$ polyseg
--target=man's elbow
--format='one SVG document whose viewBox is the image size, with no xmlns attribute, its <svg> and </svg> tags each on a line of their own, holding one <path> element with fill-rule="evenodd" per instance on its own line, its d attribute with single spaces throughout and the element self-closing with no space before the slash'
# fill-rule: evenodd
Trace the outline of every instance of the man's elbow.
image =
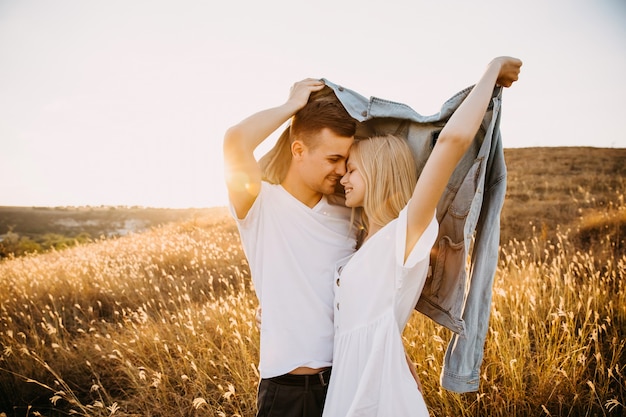
<svg viewBox="0 0 626 417">
<path fill-rule="evenodd" d="M 246 140 L 246 134 L 236 125 L 227 130 L 224 135 L 223 144 L 223 151 L 225 159 L 232 161 L 237 160 L 247 155 L 252 155 L 254 151 L 254 148 L 250 146 L 249 140 Z"/>
<path fill-rule="evenodd" d="M 224 151 L 231 148 L 240 147 L 242 142 L 242 133 L 240 129 L 236 125 L 227 129 L 224 135 L 223 141 Z"/>
</svg>

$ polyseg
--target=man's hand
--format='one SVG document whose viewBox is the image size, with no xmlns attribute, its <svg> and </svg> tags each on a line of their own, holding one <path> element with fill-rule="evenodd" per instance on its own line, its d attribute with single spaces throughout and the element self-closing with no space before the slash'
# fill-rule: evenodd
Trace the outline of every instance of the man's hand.
<svg viewBox="0 0 626 417">
<path fill-rule="evenodd" d="M 307 104 L 309 97 L 312 92 L 320 91 L 325 85 L 321 80 L 310 78 L 308 78 L 294 83 L 290 90 L 289 97 L 287 101 L 295 109 L 294 114 L 298 110 L 302 108 Z"/>
</svg>

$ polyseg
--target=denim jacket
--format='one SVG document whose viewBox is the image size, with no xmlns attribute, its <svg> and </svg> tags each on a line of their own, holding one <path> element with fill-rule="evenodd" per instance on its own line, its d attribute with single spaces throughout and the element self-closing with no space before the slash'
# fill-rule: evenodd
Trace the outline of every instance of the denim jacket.
<svg viewBox="0 0 626 417">
<path fill-rule="evenodd" d="M 478 133 L 469 149 L 457 166 L 437 207 L 437 219 L 440 225 L 439 234 L 431 253 L 430 271 L 416 309 L 453 332 L 446 351 L 440 382 L 444 388 L 456 392 L 478 391 L 480 371 L 491 306 L 492 287 L 498 261 L 500 230 L 500 215 L 506 191 L 506 170 L 500 132 L 500 118 L 502 87 L 496 87 Z M 417 161 L 418 173 L 422 170 L 445 123 L 471 90 L 471 86 L 459 92 L 445 102 L 438 114 L 423 117 L 407 105 L 374 97 L 368 99 L 355 92 L 324 79 L 325 84 L 331 87 L 350 115 L 360 122 L 356 137 L 365 137 L 377 134 L 393 134 L 407 139 Z"/>
</svg>

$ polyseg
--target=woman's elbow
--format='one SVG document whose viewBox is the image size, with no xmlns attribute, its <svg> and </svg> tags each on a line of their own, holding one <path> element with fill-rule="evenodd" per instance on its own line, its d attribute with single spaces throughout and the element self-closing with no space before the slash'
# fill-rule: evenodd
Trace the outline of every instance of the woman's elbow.
<svg viewBox="0 0 626 417">
<path fill-rule="evenodd" d="M 464 131 L 460 130 L 451 130 L 447 131 L 442 131 L 437 140 L 437 144 L 455 147 L 456 148 L 468 148 L 474 139 L 475 135 L 471 135 Z"/>
</svg>

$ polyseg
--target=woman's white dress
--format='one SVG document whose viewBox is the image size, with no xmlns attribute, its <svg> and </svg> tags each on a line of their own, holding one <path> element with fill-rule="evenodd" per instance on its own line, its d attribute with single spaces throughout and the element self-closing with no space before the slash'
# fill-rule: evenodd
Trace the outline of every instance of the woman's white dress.
<svg viewBox="0 0 626 417">
<path fill-rule="evenodd" d="M 429 416 L 426 405 L 407 364 L 402 339 L 402 332 L 414 308 L 424 285 L 429 265 L 429 253 L 437 237 L 438 225 L 435 216 L 404 263 L 406 233 L 406 207 L 398 217 L 368 239 L 356 253 L 339 264 L 335 276 L 335 330 L 332 373 L 323 417 L 374 417 Z"/>
</svg>

